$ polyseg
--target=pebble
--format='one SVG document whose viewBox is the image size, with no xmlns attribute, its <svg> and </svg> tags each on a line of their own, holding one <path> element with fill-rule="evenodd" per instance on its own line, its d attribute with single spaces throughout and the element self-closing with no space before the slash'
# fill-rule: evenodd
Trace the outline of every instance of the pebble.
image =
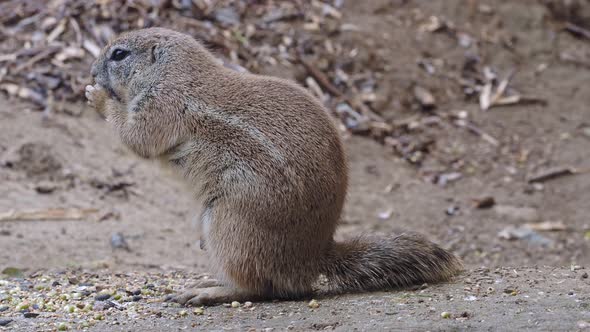
<svg viewBox="0 0 590 332">
<path fill-rule="evenodd" d="M 253 303 L 249 301 L 248 301 L 244 303 L 244 307 L 247 308 L 249 308 L 253 306 Z"/>
<path fill-rule="evenodd" d="M 588 273 L 586 272 L 584 272 L 581 276 L 582 279 L 587 279 L 588 277 Z"/>
<path fill-rule="evenodd" d="M 6 326 L 12 322 L 14 320 L 10 319 L 0 319 L 0 326 Z"/>
<path fill-rule="evenodd" d="M 314 309 L 319 308 L 320 305 L 318 301 L 314 299 L 313 299 L 308 303 L 308 307 Z"/>
<path fill-rule="evenodd" d="M 132 297 L 132 301 L 136 302 L 141 300 L 142 298 L 143 297 L 139 295 L 135 295 Z"/>
<path fill-rule="evenodd" d="M 57 185 L 56 184 L 51 182 L 47 182 L 43 181 L 36 185 L 35 190 L 40 194 L 49 194 L 53 192 L 57 189 Z"/>
<path fill-rule="evenodd" d="M 39 313 L 30 312 L 26 312 L 23 314 L 24 318 L 35 318 L 39 316 Z"/>
<path fill-rule="evenodd" d="M 123 234 L 118 232 L 113 234 L 112 234 L 110 242 L 112 248 L 115 249 L 122 249 L 127 251 L 131 251 L 129 246 Z"/>
<path fill-rule="evenodd" d="M 544 246 L 550 246 L 553 242 L 552 240 L 544 236 L 543 236 L 527 227 L 520 227 L 508 226 L 502 230 L 498 233 L 498 237 L 502 239 L 509 240 L 524 240 L 532 244 Z"/>
<path fill-rule="evenodd" d="M 100 301 L 104 301 L 108 300 L 111 296 L 110 294 L 98 294 L 97 296 L 96 294 L 95 300 Z"/>
<path fill-rule="evenodd" d="M 441 315 L 442 318 L 447 319 L 451 318 L 451 313 L 447 312 L 442 312 Z"/>
<path fill-rule="evenodd" d="M 203 315 L 204 313 L 204 309 L 200 307 L 196 308 L 193 311 L 194 314 L 197 315 Z"/>
<path fill-rule="evenodd" d="M 10 308 L 7 306 L 0 306 L 0 312 L 3 312 L 8 310 Z"/>
<path fill-rule="evenodd" d="M 99 311 L 106 310 L 115 306 L 111 301 L 97 301 L 96 303 L 95 301 L 94 309 L 95 311 Z"/>
<path fill-rule="evenodd" d="M 231 306 L 232 308 L 236 308 L 240 307 L 240 302 L 236 301 L 232 301 L 234 302 L 231 302 Z"/>
</svg>

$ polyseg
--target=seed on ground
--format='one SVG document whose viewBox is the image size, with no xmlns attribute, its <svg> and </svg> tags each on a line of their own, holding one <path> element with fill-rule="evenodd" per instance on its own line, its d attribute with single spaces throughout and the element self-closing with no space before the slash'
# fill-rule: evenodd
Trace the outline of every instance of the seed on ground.
<svg viewBox="0 0 590 332">
<path fill-rule="evenodd" d="M 319 308 L 320 305 L 318 301 L 314 299 L 313 299 L 308 303 L 308 307 L 313 309 L 318 308 Z"/>
</svg>

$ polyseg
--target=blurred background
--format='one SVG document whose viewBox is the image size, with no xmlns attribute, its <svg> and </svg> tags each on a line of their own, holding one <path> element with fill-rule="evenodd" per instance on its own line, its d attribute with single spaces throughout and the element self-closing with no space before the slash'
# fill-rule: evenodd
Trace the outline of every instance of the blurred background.
<svg viewBox="0 0 590 332">
<path fill-rule="evenodd" d="M 164 0 L 158 1 L 0 0 L 0 269 L 4 274 L 48 268 L 82 267 L 120 271 L 169 270 L 205 271 L 207 260 L 196 244 L 200 234 L 190 224 L 196 213 L 188 194 L 165 171 L 128 153 L 104 121 L 84 104 L 84 86 L 90 83 L 89 66 L 107 41 L 125 30 L 155 26 L 170 27 L 198 38 L 228 66 L 236 70 L 283 77 L 305 86 L 330 109 L 344 137 L 351 168 L 351 185 L 339 239 L 365 233 L 421 232 L 463 257 L 468 267 L 525 266 L 537 265 L 572 266 L 590 264 L 590 2 L 582 0 L 524 1 L 482 0 L 262 1 Z"/>
</svg>

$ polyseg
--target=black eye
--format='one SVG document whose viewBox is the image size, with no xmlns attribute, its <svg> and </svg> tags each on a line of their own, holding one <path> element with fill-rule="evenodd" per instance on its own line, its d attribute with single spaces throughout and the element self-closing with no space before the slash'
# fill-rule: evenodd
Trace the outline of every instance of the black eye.
<svg viewBox="0 0 590 332">
<path fill-rule="evenodd" d="M 120 61 L 127 57 L 129 55 L 129 51 L 121 49 L 115 49 L 112 53 L 110 59 L 111 60 L 116 61 Z"/>
</svg>

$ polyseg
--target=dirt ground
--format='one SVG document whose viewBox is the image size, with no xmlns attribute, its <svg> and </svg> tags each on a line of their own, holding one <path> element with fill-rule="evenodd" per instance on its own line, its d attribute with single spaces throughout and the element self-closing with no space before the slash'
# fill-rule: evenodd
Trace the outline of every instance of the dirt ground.
<svg viewBox="0 0 590 332">
<path fill-rule="evenodd" d="M 344 215 L 337 237 L 341 239 L 364 233 L 420 232 L 463 257 L 468 271 L 450 284 L 429 286 L 422 290 L 382 292 L 321 298 L 319 309 L 309 309 L 305 301 L 254 304 L 254 308 L 206 308 L 203 316 L 181 314 L 182 309 L 148 301 L 140 304 L 165 313 L 158 318 L 131 320 L 126 310 L 109 311 L 105 320 L 95 323 L 93 330 L 220 330 L 275 329 L 314 330 L 590 330 L 590 218 L 590 163 L 590 69 L 560 60 L 556 54 L 563 50 L 590 56 L 590 42 L 559 31 L 547 19 L 546 8 L 533 1 L 487 1 L 501 20 L 501 27 L 517 38 L 513 45 L 502 48 L 481 45 L 487 61 L 506 74 L 513 68 L 519 69 L 511 85 L 525 94 L 544 98 L 546 105 L 518 105 L 481 111 L 475 100 L 464 100 L 450 79 L 426 74 L 415 62 L 420 57 L 443 59 L 446 67 L 461 66 L 466 50 L 444 35 L 419 32 L 409 18 L 434 15 L 452 20 L 456 26 L 475 35 L 496 23 L 488 14 L 472 13 L 463 1 L 377 1 L 345 1 L 343 20 L 359 28 L 334 37 L 358 46 L 359 56 L 372 57 L 383 69 L 378 93 L 392 98 L 383 101 L 383 117 L 404 120 L 418 111 L 406 109 L 397 97 L 417 81 L 434 93 L 439 110 L 466 111 L 471 121 L 500 142 L 498 147 L 466 130 L 442 122 L 423 129 L 437 141 L 419 169 L 398 156 L 391 149 L 371 139 L 343 133 L 350 165 L 350 188 Z M 128 272 L 131 278 L 164 278 L 160 274 L 181 271 L 188 276 L 207 272 L 207 258 L 197 245 L 199 234 L 192 222 L 196 212 L 182 185 L 159 167 L 130 155 L 100 117 L 80 104 L 80 112 L 44 117 L 30 106 L 0 94 L 0 212 L 58 208 L 99 209 L 92 216 L 76 221 L 0 221 L 0 269 L 13 266 L 28 274 L 49 269 L 51 278 L 60 278 L 59 271 L 105 277 Z M 53 330 L 61 320 L 72 329 L 80 328 L 78 316 L 66 313 L 45 313 L 34 319 L 24 319 L 15 307 L 0 312 L 0 319 L 15 320 L 2 329 Z M 464 164 L 461 178 L 444 186 L 432 183 L 430 176 L 459 160 Z M 583 171 L 534 185 L 526 181 L 533 174 L 564 166 Z M 553 231 L 536 230 L 518 233 L 526 223 L 538 224 L 560 225 Z M 492 196 L 497 204 L 489 209 L 476 209 L 474 200 Z M 121 233 L 130 249 L 113 248 L 113 234 Z M 266 72 L 292 78 L 296 70 L 277 67 Z M 6 298 L 1 297 L 15 284 L 0 284 L 0 308 Z M 34 284 L 38 281 L 36 275 L 25 279 Z M 442 311 L 451 313 L 451 318 L 441 318 Z"/>
</svg>

